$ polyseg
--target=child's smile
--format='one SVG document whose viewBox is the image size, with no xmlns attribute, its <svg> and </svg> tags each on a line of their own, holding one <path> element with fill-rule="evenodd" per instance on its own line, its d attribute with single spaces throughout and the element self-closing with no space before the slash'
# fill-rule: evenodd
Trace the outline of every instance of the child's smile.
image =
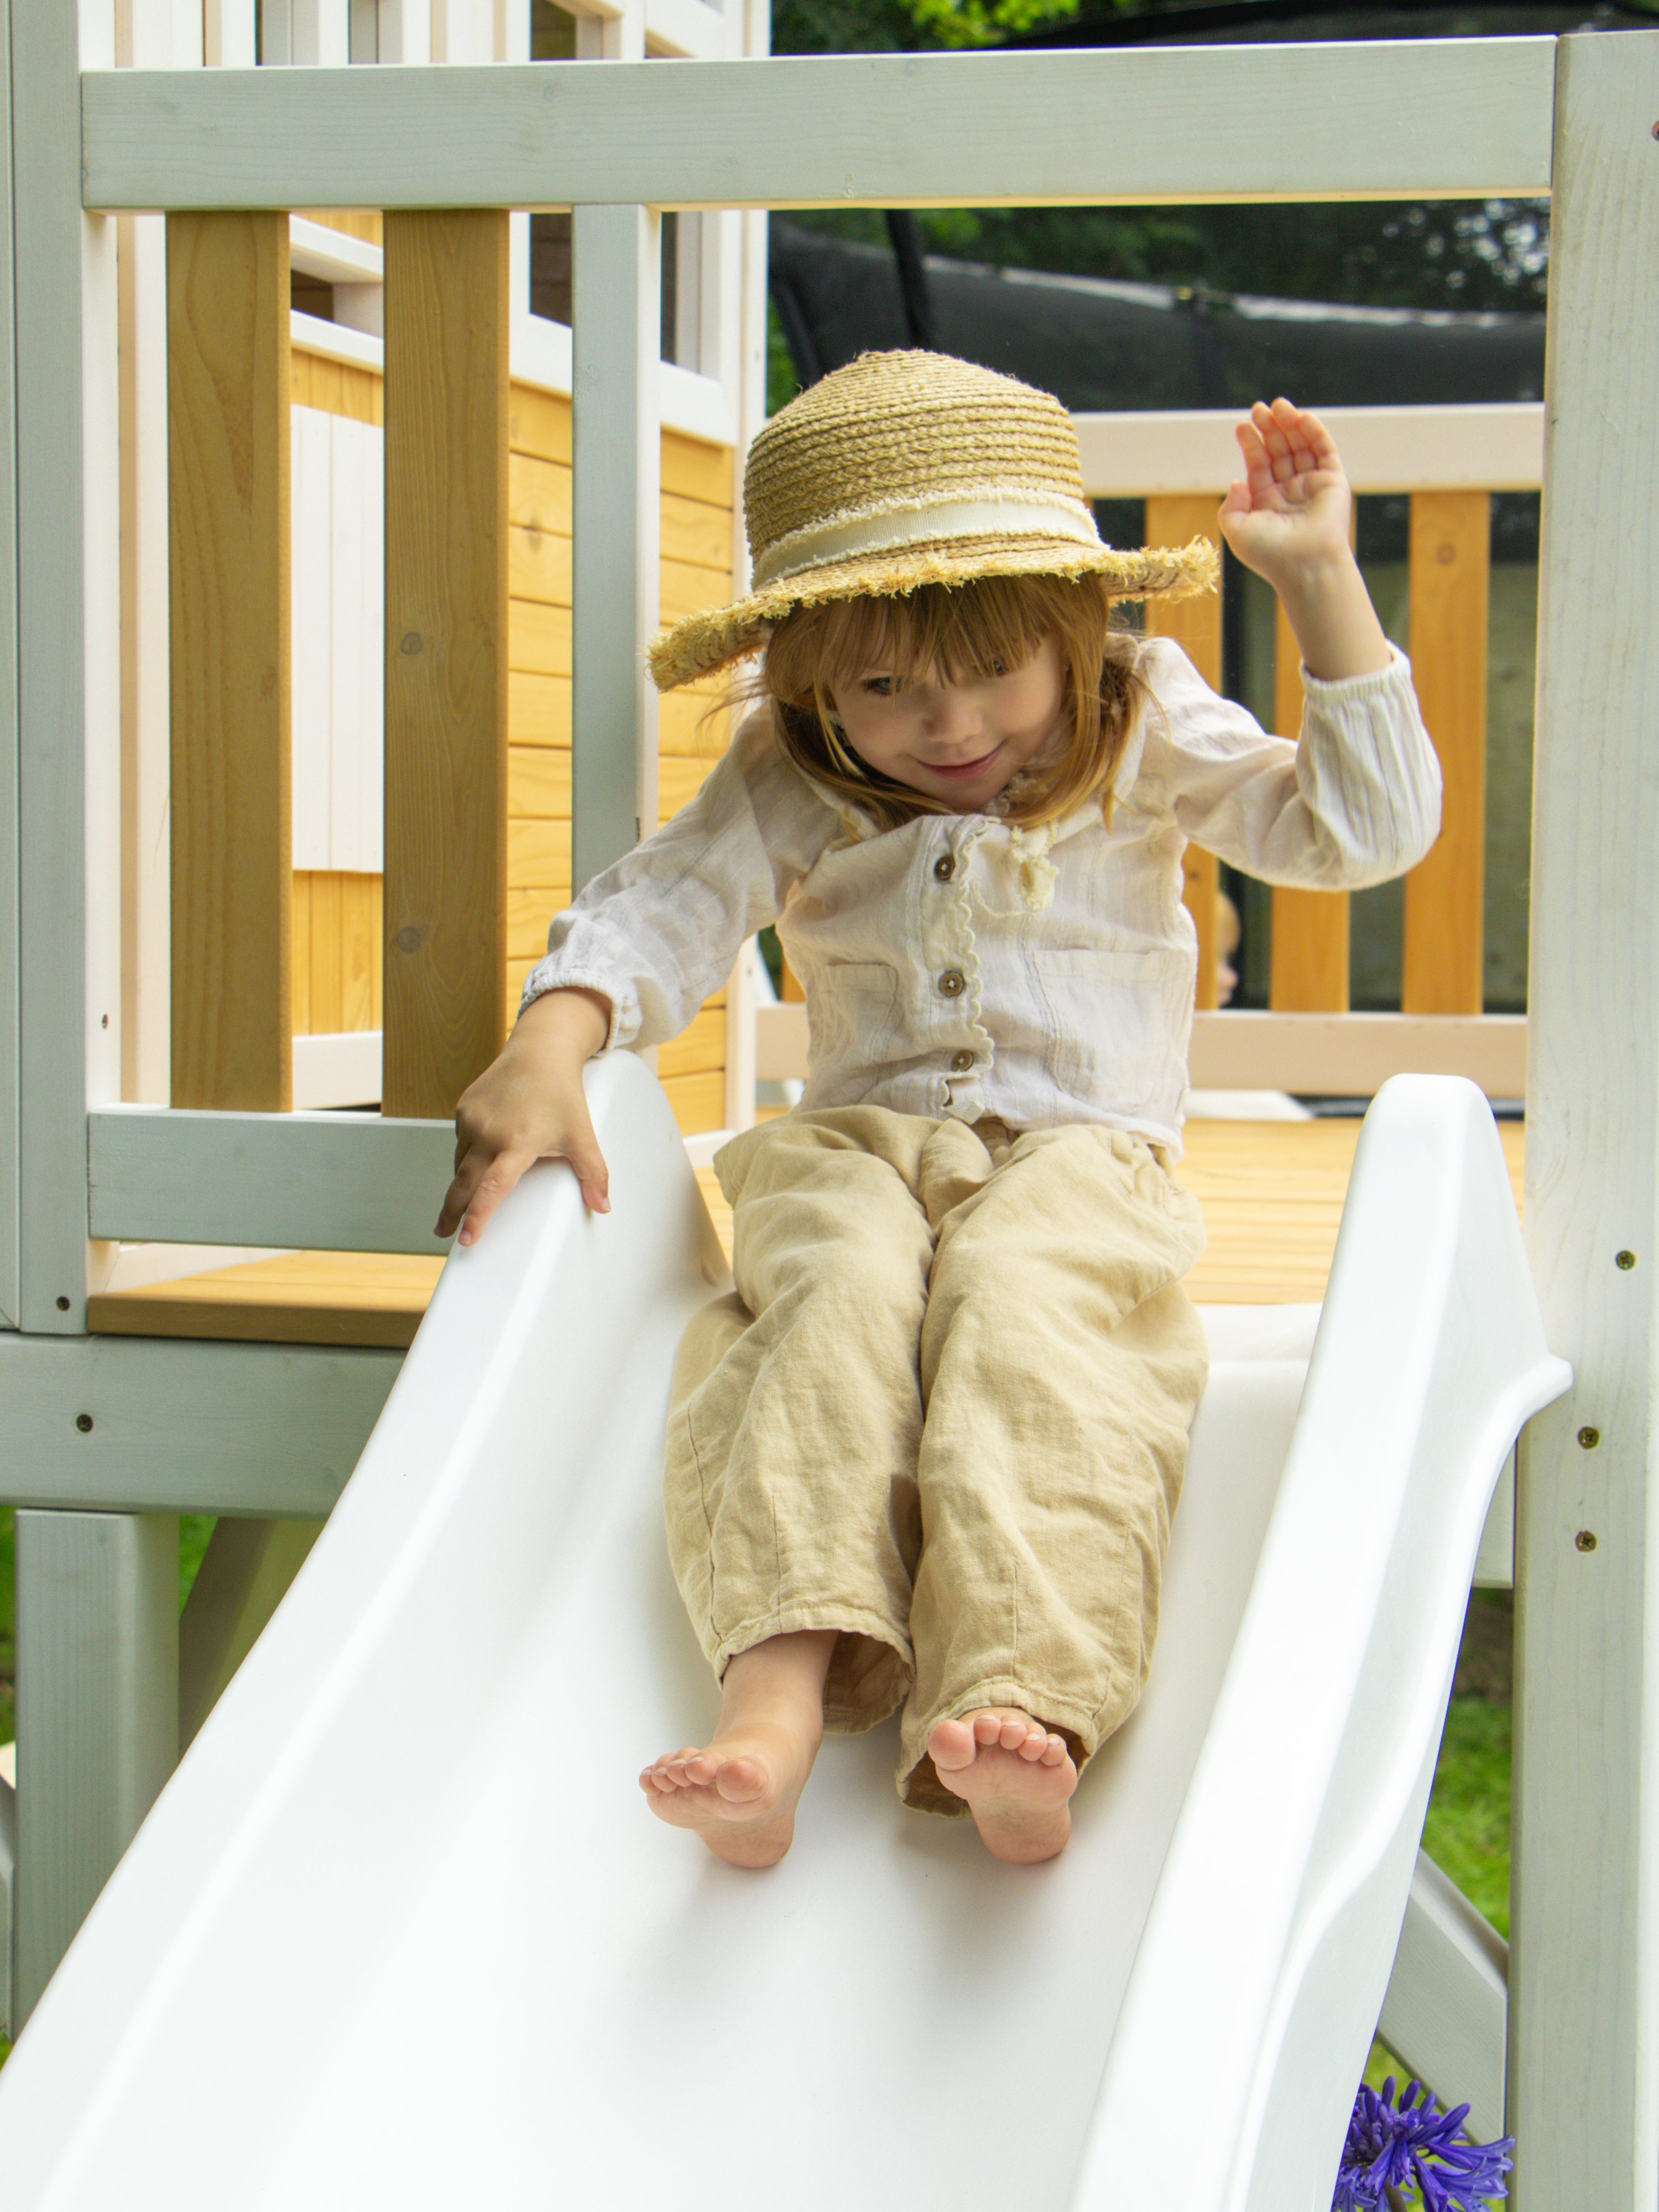
<svg viewBox="0 0 1659 2212">
<path fill-rule="evenodd" d="M 1059 648 L 1050 637 L 1022 667 L 986 677 L 948 683 L 938 673 L 902 684 L 890 669 L 875 665 L 830 694 L 846 742 L 870 769 L 965 812 L 981 811 L 1057 733 L 1063 709 L 1063 684 Z"/>
</svg>

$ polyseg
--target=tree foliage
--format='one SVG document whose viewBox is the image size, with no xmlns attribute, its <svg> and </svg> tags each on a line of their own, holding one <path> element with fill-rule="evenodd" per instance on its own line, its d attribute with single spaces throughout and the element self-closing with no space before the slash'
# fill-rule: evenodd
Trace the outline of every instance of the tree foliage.
<svg viewBox="0 0 1659 2212">
<path fill-rule="evenodd" d="M 1476 203 L 1350 203 L 1293 207 L 1247 204 L 1164 208 L 927 210 L 918 216 L 926 249 L 971 261 L 1121 281 L 1163 283 L 1223 297 L 1242 293 L 1358 306 L 1483 312 L 1541 309 L 1547 281 L 1548 201 L 1494 199 Z M 813 53 L 957 49 L 990 45 L 1079 16 L 1113 12 L 1096 0 L 774 0 L 774 51 Z M 879 212 L 847 210 L 791 217 L 840 235 L 884 243 L 886 234 Z"/>
</svg>

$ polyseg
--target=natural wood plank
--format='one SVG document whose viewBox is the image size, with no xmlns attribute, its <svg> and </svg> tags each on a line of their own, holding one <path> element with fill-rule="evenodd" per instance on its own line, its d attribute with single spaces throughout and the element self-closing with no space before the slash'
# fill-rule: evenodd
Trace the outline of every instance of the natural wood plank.
<svg viewBox="0 0 1659 2212">
<path fill-rule="evenodd" d="M 100 1296 L 89 1304 L 88 1326 L 94 1334 L 268 1342 L 401 1346 L 410 1345 L 441 1270 L 442 1257 L 307 1252 L 204 1273 L 142 1290 Z"/>
<path fill-rule="evenodd" d="M 725 1064 L 725 1020 L 723 1012 L 707 1007 L 701 1011 L 680 1036 L 659 1047 L 658 1073 L 665 1085 L 671 1078 L 721 1071 Z"/>
<path fill-rule="evenodd" d="M 572 666 L 570 611 L 568 605 L 546 604 L 535 599 L 514 596 L 509 601 L 509 664 L 511 670 L 569 678 Z"/>
<path fill-rule="evenodd" d="M 295 210 L 306 219 L 341 232 L 369 244 L 379 246 L 382 241 L 382 215 L 377 209 L 331 209 L 321 210 Z"/>
<path fill-rule="evenodd" d="M 664 491 L 722 507 L 729 516 L 737 503 L 736 457 L 731 449 L 672 431 L 665 431 L 662 441 L 662 483 Z"/>
<path fill-rule="evenodd" d="M 507 881 L 514 885 L 538 884 L 556 887 L 564 902 L 569 899 L 571 881 L 571 853 L 570 821 L 508 819 L 506 841 Z"/>
<path fill-rule="evenodd" d="M 348 1031 L 364 1031 L 382 1026 L 378 949 L 382 940 L 382 887 L 380 877 L 348 872 L 341 879 L 342 921 L 342 1028 Z"/>
<path fill-rule="evenodd" d="M 390 215 L 386 222 L 386 639 L 385 1112 L 447 1118 L 462 1091 L 498 1052 L 504 1034 L 499 994 L 505 959 L 507 575 L 506 570 L 508 381 L 507 216 L 489 212 Z"/>
<path fill-rule="evenodd" d="M 1290 1012 L 1346 1012 L 1349 1005 L 1350 900 L 1346 893 L 1274 886 L 1272 899 L 1269 1000 L 1273 1011 Z M 1275 722 L 1279 733 L 1293 738 L 1299 734 L 1304 708 L 1300 650 L 1281 605 L 1277 610 L 1275 668 Z"/>
<path fill-rule="evenodd" d="M 724 1123 L 725 1085 L 723 1071 L 671 1076 L 662 1083 L 681 1132 L 687 1135 L 720 1128 Z"/>
<path fill-rule="evenodd" d="M 665 823 L 690 801 L 706 780 L 714 764 L 708 758 L 696 757 L 667 756 L 660 758 L 659 770 L 659 819 Z"/>
<path fill-rule="evenodd" d="M 515 745 L 560 747 L 568 750 L 571 742 L 571 684 L 568 678 L 509 669 L 507 688 L 510 740 Z"/>
<path fill-rule="evenodd" d="M 705 608 L 724 605 L 732 599 L 729 565 L 719 568 L 692 563 L 664 556 L 660 564 L 660 620 L 665 627 Z"/>
<path fill-rule="evenodd" d="M 1444 783 L 1441 835 L 1431 852 L 1406 878 L 1401 1010 L 1428 1014 L 1478 1014 L 1483 1004 L 1483 914 L 1491 498 L 1486 491 L 1416 493 L 1411 500 L 1409 544 L 1409 634 L 1414 678 L 1425 720 L 1439 756 Z"/>
<path fill-rule="evenodd" d="M 291 1103 L 291 828 L 289 486 L 289 390 L 287 221 L 279 215 L 170 216 L 167 225 L 172 732 L 172 1100 L 175 1106 L 284 1111 Z"/>
<path fill-rule="evenodd" d="M 569 821 L 571 804 L 571 756 L 568 749 L 514 744 L 508 750 L 508 807 L 510 819 L 548 819 Z"/>
<path fill-rule="evenodd" d="M 1148 601 L 1145 610 L 1147 635 L 1171 637 L 1183 647 L 1205 680 L 1218 690 L 1221 683 L 1221 617 L 1219 592 L 1171 603 Z M 1218 866 L 1213 855 L 1189 844 L 1183 856 L 1183 900 L 1193 917 L 1198 937 L 1196 1006 L 1204 1011 L 1218 1006 Z M 1166 495 L 1146 499 L 1145 524 L 1147 544 L 1156 546 L 1179 546 L 1201 537 L 1219 547 L 1218 500 L 1214 495 Z"/>
<path fill-rule="evenodd" d="M 662 550 L 665 557 L 714 572 L 721 580 L 719 591 L 720 599 L 730 599 L 732 517 L 729 507 L 685 498 L 665 489 L 661 499 Z"/>
<path fill-rule="evenodd" d="M 572 457 L 572 410 L 568 395 L 550 393 L 522 384 L 514 384 L 510 393 L 508 432 L 511 451 L 569 464 Z"/>
<path fill-rule="evenodd" d="M 343 895 L 341 877 L 334 872 L 317 872 L 311 877 L 311 1016 L 313 1033 L 332 1034 L 343 1029 Z"/>
</svg>

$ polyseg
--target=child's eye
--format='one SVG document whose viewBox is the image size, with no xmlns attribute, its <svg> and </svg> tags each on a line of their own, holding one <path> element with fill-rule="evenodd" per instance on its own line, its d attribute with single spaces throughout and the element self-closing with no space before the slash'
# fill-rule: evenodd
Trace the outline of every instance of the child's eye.
<svg viewBox="0 0 1659 2212">
<path fill-rule="evenodd" d="M 880 697 L 892 696 L 895 687 L 895 679 L 890 676 L 876 676 L 865 678 L 861 688 L 868 694 Z"/>
</svg>

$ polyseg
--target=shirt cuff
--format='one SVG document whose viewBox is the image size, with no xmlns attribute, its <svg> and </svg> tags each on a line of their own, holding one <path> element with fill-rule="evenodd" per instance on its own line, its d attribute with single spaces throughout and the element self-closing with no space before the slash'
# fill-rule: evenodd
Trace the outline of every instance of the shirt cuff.
<svg viewBox="0 0 1659 2212">
<path fill-rule="evenodd" d="M 519 1010 L 520 1016 L 536 999 L 558 989 L 578 988 L 592 991 L 610 1002 L 610 1018 L 605 1039 L 594 1056 L 603 1056 L 620 1046 L 625 1012 L 624 995 L 617 991 L 615 980 L 592 970 L 562 968 L 556 958 L 546 958 L 531 969 L 524 982 Z M 629 1034 L 638 1030 L 637 1007 Z"/>
</svg>

